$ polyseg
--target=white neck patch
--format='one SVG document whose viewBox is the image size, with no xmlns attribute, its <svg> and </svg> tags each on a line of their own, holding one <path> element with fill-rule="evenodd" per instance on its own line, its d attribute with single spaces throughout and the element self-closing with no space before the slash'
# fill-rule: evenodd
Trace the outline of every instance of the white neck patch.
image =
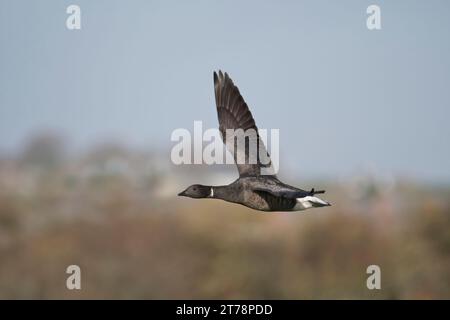
<svg viewBox="0 0 450 320">
<path fill-rule="evenodd" d="M 210 189 L 210 193 L 209 197 L 212 197 L 210 198 L 214 197 L 214 191 L 212 186 Z"/>
</svg>

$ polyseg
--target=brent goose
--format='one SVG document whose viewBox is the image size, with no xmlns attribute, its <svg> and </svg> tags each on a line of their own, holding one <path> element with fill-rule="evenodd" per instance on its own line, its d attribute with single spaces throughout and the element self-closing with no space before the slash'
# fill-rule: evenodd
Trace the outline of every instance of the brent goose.
<svg viewBox="0 0 450 320">
<path fill-rule="evenodd" d="M 223 141 L 234 157 L 239 173 L 239 178 L 231 184 L 223 186 L 208 186 L 196 184 L 189 187 L 177 195 L 195 198 L 208 198 L 221 199 L 226 201 L 243 205 L 260 211 L 296 211 L 316 207 L 330 206 L 329 203 L 315 196 L 326 191 L 315 191 L 314 187 L 310 192 L 283 183 L 274 175 L 261 175 L 261 169 L 266 166 L 260 158 L 259 154 L 266 154 L 270 163 L 270 159 L 265 147 L 258 134 L 256 124 L 248 107 L 238 89 L 228 75 L 219 71 L 217 75 L 214 71 L 214 80 L 215 96 L 219 122 L 219 127 Z M 237 161 L 237 155 L 240 151 L 236 149 L 236 142 L 227 145 L 226 129 L 241 129 L 245 131 L 249 129 L 255 130 L 257 143 L 262 152 L 257 155 L 257 161 L 249 162 L 251 148 L 244 148 L 246 161 Z"/>
</svg>

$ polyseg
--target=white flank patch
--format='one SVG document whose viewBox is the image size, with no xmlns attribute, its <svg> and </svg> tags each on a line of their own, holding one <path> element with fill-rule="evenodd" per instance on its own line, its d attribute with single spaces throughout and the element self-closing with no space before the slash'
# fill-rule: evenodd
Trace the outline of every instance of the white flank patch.
<svg viewBox="0 0 450 320">
<path fill-rule="evenodd" d="M 329 203 L 317 197 L 313 196 L 307 196 L 305 197 L 296 199 L 297 203 L 296 204 L 292 210 L 297 211 L 305 210 L 309 208 L 313 207 L 313 203 L 319 206 L 327 206 L 330 204 Z"/>
</svg>

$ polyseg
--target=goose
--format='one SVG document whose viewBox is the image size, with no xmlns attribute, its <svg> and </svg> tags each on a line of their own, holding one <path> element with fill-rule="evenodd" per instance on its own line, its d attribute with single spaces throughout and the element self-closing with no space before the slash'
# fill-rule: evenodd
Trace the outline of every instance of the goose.
<svg viewBox="0 0 450 320">
<path fill-rule="evenodd" d="M 214 70 L 213 76 L 215 93 L 215 98 L 219 123 L 219 129 L 224 143 L 232 154 L 239 173 L 239 178 L 230 184 L 219 186 L 211 186 L 196 184 L 190 186 L 177 195 L 198 199 L 204 198 L 225 200 L 225 201 L 246 206 L 255 210 L 271 212 L 276 211 L 298 211 L 331 205 L 330 203 L 317 197 L 316 194 L 326 193 L 324 190 L 313 190 L 307 191 L 291 186 L 280 181 L 275 174 L 263 174 L 261 170 L 271 165 L 268 153 L 260 137 L 253 117 L 237 86 L 233 82 L 227 73 L 219 70 L 217 74 Z M 252 157 L 251 148 L 245 148 L 252 137 L 248 137 L 244 146 L 239 146 L 235 140 L 227 142 L 227 129 L 237 130 L 241 129 L 245 131 L 252 129 L 256 132 L 256 140 L 259 150 L 254 161 L 248 161 Z M 239 154 L 245 154 L 245 161 L 239 161 Z M 260 154 L 267 155 L 269 162 L 263 160 Z"/>
</svg>

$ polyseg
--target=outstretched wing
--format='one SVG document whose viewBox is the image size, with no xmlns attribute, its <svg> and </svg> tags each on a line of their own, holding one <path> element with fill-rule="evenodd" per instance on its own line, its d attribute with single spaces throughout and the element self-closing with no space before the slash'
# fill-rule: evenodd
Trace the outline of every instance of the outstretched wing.
<svg viewBox="0 0 450 320">
<path fill-rule="evenodd" d="M 218 73 L 214 72 L 214 82 L 215 94 L 219 123 L 219 127 L 222 137 L 224 143 L 232 154 L 236 163 L 240 176 L 260 176 L 262 168 L 269 168 L 271 164 L 270 157 L 259 135 L 255 122 L 247 105 L 240 93 L 238 88 L 234 85 L 227 73 L 223 74 L 220 70 Z M 241 134 L 244 133 L 243 140 L 246 143 L 238 143 L 238 139 L 229 135 L 232 131 L 227 129 L 235 130 L 242 129 Z"/>
</svg>

